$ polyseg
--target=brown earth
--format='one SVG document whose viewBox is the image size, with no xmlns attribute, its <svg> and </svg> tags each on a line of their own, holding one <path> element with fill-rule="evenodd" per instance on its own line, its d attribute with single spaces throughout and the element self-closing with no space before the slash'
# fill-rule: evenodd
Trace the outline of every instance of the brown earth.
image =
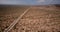
<svg viewBox="0 0 60 32">
<path fill-rule="evenodd" d="M 28 13 L 27 13 L 20 19 L 20 21 L 13 27 L 13 29 L 8 32 L 60 32 L 60 10 L 57 7 L 33 7 L 28 11 Z M 8 27 L 5 27 L 7 24 L 5 24 L 5 23 L 8 23 L 10 25 L 12 22 L 11 21 L 12 19 L 11 20 L 8 20 L 8 22 L 6 22 L 2 20 L 1 22 L 1 32 L 3 32 L 3 27 L 4 29 Z M 15 15 L 17 17 L 19 16 L 19 14 L 17 14 Z M 9 17 L 5 17 L 9 19 Z M 14 16 L 13 17 L 10 17 L 10 18 L 13 18 Z M 4 19 L 4 17 L 2 17 Z M 12 12 L 11 15 L 12 15 Z M 14 9 L 14 10 L 16 10 Z M 18 10 L 18 9 L 17 9 Z M 14 14 L 13 14 L 14 15 Z M 18 16 L 17 15 L 18 15 Z M 15 19 L 15 18 L 14 18 Z M 6 20 L 7 21 L 7 20 Z M 9 23 L 8 23 L 9 22 Z M 11 23 L 10 22 L 11 22 Z M 4 24 L 3 24 L 4 23 Z M 10 24 L 9 23 L 10 23 Z M 4 27 L 5 27 L 5 28 Z"/>
<path fill-rule="evenodd" d="M 28 7 L 11 7 L 7 6 L 9 7 L 0 7 L 0 32 L 3 32 L 5 28 L 6 30 L 7 26 L 8 28 L 10 24 L 22 14 Z"/>
<path fill-rule="evenodd" d="M 47 8 L 43 9 L 45 8 L 41 9 L 40 8 L 42 7 L 33 7 L 28 11 L 29 12 L 24 15 L 26 16 L 23 16 L 23 17 L 14 27 L 10 32 L 60 32 L 60 10 L 56 9 L 53 8 L 53 10 L 49 10 L 52 8 Z"/>
</svg>

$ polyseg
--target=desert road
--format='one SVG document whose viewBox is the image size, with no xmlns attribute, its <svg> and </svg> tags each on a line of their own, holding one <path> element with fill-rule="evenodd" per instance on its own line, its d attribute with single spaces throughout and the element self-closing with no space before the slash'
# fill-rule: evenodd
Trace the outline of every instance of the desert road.
<svg viewBox="0 0 60 32">
<path fill-rule="evenodd" d="M 21 14 L 21 15 L 10 24 L 10 26 L 9 26 L 6 28 L 5 28 L 3 32 L 60 32 L 60 10 L 56 9 L 52 7 L 31 7 L 27 9 Z"/>
<path fill-rule="evenodd" d="M 3 31 L 5 32 L 9 32 L 18 22 L 24 15 L 25 14 L 27 13 L 30 8 L 29 8 L 25 10 L 23 14 L 19 15 L 21 16 L 19 17 L 15 20 L 14 20 L 12 24 L 11 22 L 11 24 L 8 28 Z"/>
</svg>

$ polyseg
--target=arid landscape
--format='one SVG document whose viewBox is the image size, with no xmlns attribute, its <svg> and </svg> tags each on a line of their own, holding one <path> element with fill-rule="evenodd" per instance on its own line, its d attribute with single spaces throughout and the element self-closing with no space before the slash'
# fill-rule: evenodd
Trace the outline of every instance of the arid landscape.
<svg viewBox="0 0 60 32">
<path fill-rule="evenodd" d="M 7 28 L 9 27 L 11 23 L 15 20 L 25 11 L 26 11 L 26 9 L 30 8 L 28 11 L 19 21 L 9 32 L 60 32 L 60 5 L 59 7 L 54 5 L 51 5 L 47 6 L 30 6 L 32 7 L 28 6 L 30 7 L 25 7 L 21 6 L 17 7 L 16 6 L 12 7 L 8 6 L 9 7 L 0 7 L 0 32 L 2 32 Z"/>
<path fill-rule="evenodd" d="M 3 32 L 4 30 L 5 29 L 16 19 L 29 7 L 12 7 L 8 6 L 10 7 L 0 7 L 0 26 L 1 24 L 0 28 L 0 32 Z"/>
</svg>

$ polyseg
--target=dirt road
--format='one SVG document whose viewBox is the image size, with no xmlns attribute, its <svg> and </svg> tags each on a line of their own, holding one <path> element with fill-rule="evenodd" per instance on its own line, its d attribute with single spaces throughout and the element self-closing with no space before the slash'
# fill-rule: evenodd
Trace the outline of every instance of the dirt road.
<svg viewBox="0 0 60 32">
<path fill-rule="evenodd" d="M 12 6 L 8 6 L 6 7 L 0 7 L 0 32 L 2 32 L 7 28 L 9 27 L 11 23 L 19 17 L 28 7 L 23 6 L 25 7 L 18 6 L 20 7 L 14 6 L 16 7 Z"/>
<path fill-rule="evenodd" d="M 13 21 L 9 27 L 4 30 L 4 32 L 9 32 L 18 22 L 28 11 L 30 8 L 29 8 L 25 10 L 23 14 L 20 15 L 17 19 Z"/>
<path fill-rule="evenodd" d="M 38 7 L 34 7 L 36 8 L 32 7 L 20 20 L 19 21 L 13 28 L 13 29 L 8 32 L 60 32 L 60 10 L 53 10 L 45 9 L 41 9 Z"/>
</svg>

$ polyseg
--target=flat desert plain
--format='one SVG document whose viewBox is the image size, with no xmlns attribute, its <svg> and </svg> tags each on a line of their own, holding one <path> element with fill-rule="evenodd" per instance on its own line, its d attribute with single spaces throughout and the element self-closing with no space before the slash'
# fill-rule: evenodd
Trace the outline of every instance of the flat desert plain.
<svg viewBox="0 0 60 32">
<path fill-rule="evenodd" d="M 30 7 L 0 7 L 0 32 L 1 32 L 5 31 L 3 30 L 9 27 L 11 23 L 19 17 L 26 9 L 31 8 L 29 10 L 18 22 L 9 32 L 60 32 L 60 8 L 55 6 L 32 6 Z"/>
</svg>

